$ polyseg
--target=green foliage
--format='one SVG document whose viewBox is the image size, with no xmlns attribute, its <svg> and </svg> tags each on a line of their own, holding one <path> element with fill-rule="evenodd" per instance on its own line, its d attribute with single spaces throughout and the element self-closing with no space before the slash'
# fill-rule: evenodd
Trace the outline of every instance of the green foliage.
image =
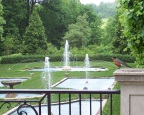
<svg viewBox="0 0 144 115">
<path fill-rule="evenodd" d="M 17 53 L 21 53 L 23 49 L 22 42 L 22 34 L 24 33 L 25 29 L 26 12 L 25 7 L 26 5 L 24 1 L 17 0 L 13 1 L 7 1 L 3 0 L 2 2 L 4 14 L 3 13 L 3 18 L 4 18 L 6 22 L 3 27 L 4 32 L 3 33 L 3 39 L 1 43 L 2 43 L 1 54 L 1 55 L 5 55 Z"/>
<path fill-rule="evenodd" d="M 48 55 L 53 54 L 59 54 L 60 51 L 58 50 L 57 49 L 55 46 L 50 43 L 48 43 L 48 47 L 47 54 L 50 54 Z M 60 54 L 61 54 L 61 53 L 60 52 Z"/>
<path fill-rule="evenodd" d="M 103 23 L 106 23 L 104 28 L 102 28 L 103 30 L 103 35 L 101 43 L 105 45 L 110 44 L 111 44 L 112 38 L 113 38 L 115 34 L 114 35 L 115 31 L 115 19 L 111 17 L 109 17 L 106 22 Z"/>
<path fill-rule="evenodd" d="M 3 0 L 2 3 L 4 7 L 4 19 L 6 20 L 6 24 L 4 26 L 4 32 L 3 37 L 5 37 L 5 41 L 5 43 L 8 37 L 9 36 L 13 36 L 11 37 L 14 41 L 15 42 L 10 45 L 16 47 L 11 47 L 11 50 L 9 47 L 10 53 L 4 53 L 8 51 L 3 51 L 7 48 L 2 49 L 0 53 L 7 54 L 21 53 L 23 49 L 24 50 L 23 54 L 41 54 L 45 53 L 50 54 L 53 52 L 50 48 L 46 49 L 46 45 L 33 43 L 37 41 L 35 41 L 31 38 L 36 38 L 34 35 L 36 29 L 40 29 L 40 28 L 30 22 L 30 15 L 34 15 L 31 13 L 37 9 L 43 23 L 45 30 L 46 37 L 47 38 L 43 37 L 44 38 L 47 45 L 47 42 L 55 46 L 55 50 L 60 49 L 63 42 L 63 38 L 65 34 L 65 33 L 68 29 L 68 25 L 77 23 L 77 17 L 80 16 L 87 14 L 87 16 L 86 20 L 88 23 L 89 27 L 92 31 L 85 31 L 83 27 L 82 29 L 87 33 L 82 32 L 83 38 L 80 38 L 84 40 L 82 44 L 86 46 L 90 44 L 99 44 L 99 40 L 101 35 L 100 30 L 101 20 L 99 16 L 95 13 L 91 6 L 86 5 L 82 5 L 79 0 L 60 0 L 45 2 L 41 4 L 30 4 L 26 3 L 30 0 L 27 1 L 15 0 L 14 1 L 10 0 Z M 31 24 L 31 30 L 26 30 L 26 26 L 29 29 Z M 81 36 L 81 32 L 76 33 Z M 39 30 L 41 31 L 37 31 L 37 33 L 39 32 L 40 33 L 43 29 Z M 86 38 L 85 34 L 90 36 Z M 79 19 L 82 23 L 83 21 Z M 43 41 L 42 39 L 39 43 Z M 1 43 L 4 41 L 4 38 L 3 40 Z M 37 19 L 39 18 L 34 18 Z M 33 30 L 32 28 L 33 25 Z"/>
<path fill-rule="evenodd" d="M 68 25 L 76 22 L 76 19 L 79 14 L 80 16 L 81 6 L 81 5 L 79 1 L 75 0 L 50 0 L 48 3 L 42 4 L 43 8 L 39 12 L 40 15 L 44 25 L 46 31 L 46 35 L 47 35 L 49 39 L 47 39 L 48 42 L 53 44 L 54 45 L 59 49 L 60 49 L 62 40 L 63 40 L 63 37 L 68 28 Z"/>
<path fill-rule="evenodd" d="M 3 24 L 5 24 L 5 20 L 3 18 L 3 7 L 1 3 L 1 0 L 0 1 L 0 39 L 1 39 L 3 31 Z"/>
<path fill-rule="evenodd" d="M 90 54 L 91 55 L 95 53 L 89 49 L 85 47 L 79 48 L 75 47 L 70 50 L 72 56 L 76 55 L 80 56 L 84 56 L 83 57 L 87 54 Z"/>
<path fill-rule="evenodd" d="M 6 56 L 2 57 L 1 62 L 1 64 L 7 64 L 20 63 L 33 62 L 44 60 L 44 57 L 46 56 L 40 55 L 24 55 L 26 56 L 22 55 L 13 55 L 11 56 Z"/>
<path fill-rule="evenodd" d="M 93 55 L 102 53 L 103 54 L 112 54 L 111 49 L 110 51 L 111 48 L 107 45 L 108 46 L 100 45 L 96 46 L 98 45 L 89 45 L 88 47 L 84 47 L 80 48 L 74 47 L 70 49 L 71 54 L 76 55 L 85 55 L 86 54 Z"/>
<path fill-rule="evenodd" d="M 112 25 L 116 28 L 113 29 L 113 34 L 114 34 L 112 38 L 112 49 L 113 53 L 128 54 L 130 53 L 129 49 L 127 47 L 128 44 L 127 37 L 124 36 L 123 31 L 124 28 L 121 24 L 119 20 L 120 13 L 118 11 L 115 16 L 115 18 L 112 23 L 114 24 Z"/>
<path fill-rule="evenodd" d="M 93 50 L 94 54 L 100 53 L 105 54 L 112 54 L 111 47 L 107 45 L 89 45 L 88 47 L 92 52 Z"/>
<path fill-rule="evenodd" d="M 124 33 L 125 35 L 128 39 L 128 46 L 132 52 L 132 53 L 136 58 L 136 62 L 139 68 L 140 67 L 144 67 L 144 19 L 143 21 L 144 17 L 144 4 L 143 0 L 127 0 L 129 1 L 125 0 L 120 0 L 121 7 L 120 5 L 119 9 L 119 13 L 120 12 L 122 13 L 120 19 L 120 20 L 124 27 Z"/>
<path fill-rule="evenodd" d="M 13 36 L 10 35 L 6 36 L 6 37 L 3 43 L 3 50 L 4 50 L 3 54 L 6 55 L 10 55 L 12 53 L 12 49 L 14 46 Z"/>
<path fill-rule="evenodd" d="M 122 61 L 132 63 L 130 62 L 135 62 L 135 58 L 134 57 L 130 55 L 126 55 L 125 53 L 125 55 L 117 54 L 96 54 L 92 56 L 90 56 L 91 58 L 89 59 L 96 60 L 101 60 L 108 61 L 112 61 L 112 57 L 114 57 L 114 56 L 122 60 Z"/>
<path fill-rule="evenodd" d="M 87 46 L 88 40 L 90 36 L 90 32 L 91 30 L 89 26 L 89 24 L 86 19 L 87 19 L 87 15 L 85 14 L 82 16 L 78 16 L 77 18 L 77 22 L 74 24 L 69 25 L 68 33 L 67 31 L 64 37 L 64 40 L 68 40 L 71 45 L 71 47 L 76 47 L 80 48 L 86 46 Z"/>
<path fill-rule="evenodd" d="M 107 24 L 106 24 L 105 28 L 101 28 L 103 29 L 103 35 L 101 43 L 104 45 L 110 45 L 108 46 L 112 49 L 110 49 L 113 53 L 118 54 L 118 53 L 121 54 L 129 54 L 130 52 L 128 48 L 127 47 L 128 44 L 127 39 L 124 35 L 123 33 L 123 29 L 124 27 L 120 24 L 119 19 L 120 18 L 118 18 L 120 14 L 117 12 L 115 16 L 116 17 L 111 17 L 107 20 Z"/>
<path fill-rule="evenodd" d="M 90 34 L 90 38 L 88 40 L 88 44 L 91 45 L 98 44 L 96 45 L 100 44 L 101 32 L 101 28 L 100 27 L 102 23 L 101 18 L 94 10 L 92 7 L 92 5 L 84 5 L 86 6 L 82 7 L 82 14 L 85 14 L 86 12 L 87 16 L 87 21 L 89 24 L 89 26 L 91 30 Z"/>
<path fill-rule="evenodd" d="M 0 55 L 2 51 L 2 44 L 3 40 L 2 36 L 3 32 L 3 24 L 5 24 L 5 20 L 3 18 L 3 7 L 1 3 L 1 0 L 0 1 Z"/>
<path fill-rule="evenodd" d="M 8 0 L 2 0 L 2 2 L 4 9 L 4 16 L 3 14 L 5 21 L 6 19 L 6 24 L 4 26 L 4 32 L 3 36 L 5 37 L 8 33 L 17 35 L 18 34 L 22 36 L 24 34 L 26 26 L 26 21 L 27 17 L 26 17 L 27 15 L 26 14 L 27 10 L 26 12 L 27 5 L 26 7 L 26 2 L 22 0 L 17 0 L 11 1 L 13 0 L 6 1 Z"/>
<path fill-rule="evenodd" d="M 55 62 L 57 61 L 61 62 L 63 58 L 63 55 L 61 54 L 54 54 L 52 55 L 17 55 L 7 56 L 3 56 L 1 60 L 1 64 L 6 64 L 21 63 L 32 62 L 36 62 L 43 61 L 44 62 L 45 57 L 49 57 L 51 62 Z M 104 54 L 100 53 L 94 54 L 91 53 L 89 49 L 89 53 L 90 54 L 88 54 L 91 61 L 93 60 L 94 61 L 99 60 L 108 61 L 112 61 L 112 57 L 116 56 L 117 57 L 120 59 L 125 62 L 133 63 L 135 60 L 135 58 L 133 56 L 129 55 L 113 54 Z M 86 52 L 85 54 L 83 53 L 78 53 L 79 50 L 75 48 L 74 49 L 72 52 L 70 56 L 70 60 L 73 61 L 75 57 L 77 60 L 78 61 L 84 61 Z M 87 51 L 88 51 L 88 49 L 82 49 Z"/>
<path fill-rule="evenodd" d="M 45 35 L 45 30 L 43 26 L 42 22 L 36 10 L 34 10 L 30 18 L 29 25 L 26 30 L 24 42 L 25 47 L 24 52 L 24 54 L 41 54 L 41 53 L 46 51 L 47 49 L 47 43 Z"/>
</svg>

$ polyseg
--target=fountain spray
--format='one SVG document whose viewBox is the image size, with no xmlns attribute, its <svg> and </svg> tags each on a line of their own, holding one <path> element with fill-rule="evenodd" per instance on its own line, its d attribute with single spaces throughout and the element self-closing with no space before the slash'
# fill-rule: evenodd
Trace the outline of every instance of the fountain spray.
<svg viewBox="0 0 144 115">
<path fill-rule="evenodd" d="M 45 57 L 45 66 L 44 67 L 45 71 L 44 71 L 42 76 L 42 80 L 45 86 L 43 86 L 47 89 L 50 89 L 51 87 L 51 77 L 50 68 L 49 57 Z"/>
<path fill-rule="evenodd" d="M 69 47 L 68 41 L 66 40 L 64 52 L 63 57 L 64 55 L 64 65 L 63 70 L 70 70 L 71 69 L 69 65 L 70 61 L 69 63 L 70 59 L 69 61 L 70 56 Z"/>
<path fill-rule="evenodd" d="M 88 69 L 90 66 L 90 64 L 88 54 L 86 54 L 84 62 L 85 62 L 85 68 L 86 76 L 86 80 L 88 77 Z"/>
</svg>

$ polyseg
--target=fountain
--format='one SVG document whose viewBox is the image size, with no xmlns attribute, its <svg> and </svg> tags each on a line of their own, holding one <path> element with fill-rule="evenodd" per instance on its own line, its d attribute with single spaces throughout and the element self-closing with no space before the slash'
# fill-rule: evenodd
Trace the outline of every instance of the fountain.
<svg viewBox="0 0 144 115">
<path fill-rule="evenodd" d="M 70 60 L 69 57 L 70 59 L 69 45 L 67 40 L 66 40 L 64 52 L 63 57 L 64 55 L 63 59 L 64 57 L 64 66 L 62 67 L 55 67 L 57 68 L 50 67 L 49 57 L 45 57 L 45 65 L 43 69 L 32 69 L 29 71 L 40 71 L 44 72 L 42 74 L 42 81 L 45 85 L 46 90 L 47 89 L 51 89 L 49 88 L 57 86 L 58 83 L 56 83 L 56 85 L 51 86 L 51 72 L 64 71 L 81 71 L 85 72 L 86 80 L 83 81 L 84 83 L 85 84 L 80 86 L 84 87 L 81 89 L 90 89 L 88 88 L 89 86 L 87 85 L 93 85 L 93 81 L 92 81 L 88 79 L 89 73 L 91 71 L 105 71 L 108 69 L 106 68 L 94 68 L 90 67 L 90 63 L 88 54 L 86 54 L 85 59 L 84 61 L 85 65 L 84 67 L 73 67 L 68 64 L 70 64 Z M 65 73 L 65 75 L 68 79 L 69 74 L 68 76 L 68 73 Z M 67 81 L 66 80 L 65 77 L 63 82 Z M 77 82 L 76 80 L 75 83 L 72 84 L 78 83 Z M 75 86 L 78 87 L 78 84 Z M 80 84 L 81 82 L 81 81 L 79 82 Z M 113 80 L 112 81 L 113 83 Z M 69 88 L 69 85 L 68 86 Z"/>
<path fill-rule="evenodd" d="M 44 65 L 45 70 L 42 74 L 42 81 L 45 85 L 46 90 L 47 89 L 50 89 L 51 85 L 51 77 L 50 68 L 49 57 L 45 57 L 45 67 Z"/>
<path fill-rule="evenodd" d="M 66 40 L 64 52 L 63 56 L 64 54 L 64 65 L 63 70 L 65 70 L 66 71 L 71 69 L 69 65 L 69 60 L 70 56 L 69 47 L 68 41 Z"/>
<path fill-rule="evenodd" d="M 83 72 L 87 71 L 88 74 L 88 71 L 106 71 L 109 69 L 105 68 L 96 68 L 90 67 L 88 54 L 86 54 L 85 61 L 85 67 L 76 67 L 70 66 L 70 59 L 69 44 L 67 40 L 66 41 L 64 51 L 63 57 L 64 59 L 64 63 L 63 67 L 49 67 L 49 71 L 55 72 L 60 71 L 85 71 Z M 38 69 L 32 68 L 29 70 L 27 71 L 47 71 L 47 68 L 38 68 L 40 69 L 36 68 Z M 75 56 L 76 60 L 77 60 L 76 54 Z"/>
<path fill-rule="evenodd" d="M 45 83 L 45 88 L 50 89 L 51 87 L 60 88 L 68 88 L 82 90 L 80 89 L 89 90 L 107 90 L 109 86 L 110 87 L 113 87 L 114 83 L 115 80 L 113 78 L 97 79 L 88 79 L 89 73 L 91 71 L 105 71 L 108 69 L 106 68 L 94 68 L 90 67 L 90 64 L 88 54 L 86 54 L 84 62 L 85 62 L 85 66 L 83 67 L 74 67 L 70 66 L 70 62 L 69 57 L 70 59 L 69 45 L 67 40 L 66 39 L 64 54 L 63 53 L 64 59 L 64 66 L 62 67 L 55 67 L 57 68 L 50 67 L 49 57 L 45 57 L 45 65 L 43 69 L 32 69 L 28 71 L 42 71 L 42 82 Z M 59 71 L 82 71 L 86 73 L 86 78 L 84 79 L 80 79 L 78 78 L 74 79 L 68 78 L 67 79 L 65 78 L 55 85 L 51 86 L 51 72 L 56 72 Z M 85 110 L 84 114 L 86 115 L 90 114 L 85 112 L 87 111 L 88 112 L 90 110 L 87 110 L 89 105 L 89 101 L 88 104 L 85 108 L 84 110 Z M 56 114 L 58 113 L 54 113 L 59 109 L 54 109 L 52 108 L 53 113 Z M 68 107 L 68 105 L 67 104 L 64 108 Z M 95 113 L 99 110 L 97 110 L 93 113 Z M 67 113 L 62 114 L 65 115 L 67 115 Z M 65 76 L 68 76 L 66 73 Z M 65 112 L 65 110 L 61 111 L 64 112 Z M 78 112 L 73 111 L 75 112 L 74 114 Z M 99 109 L 99 105 L 97 108 Z M 74 107 L 77 106 L 76 104 Z M 44 107 L 43 105 L 42 110 Z M 92 104 L 94 102 L 93 100 Z M 84 105 L 86 105 L 85 103 Z M 73 110 L 75 110 L 74 108 Z M 12 113 L 11 115 L 13 115 Z M 71 84 L 73 85 L 70 85 Z M 79 102 L 78 103 L 79 105 Z M 94 109 L 95 111 L 95 108 Z M 31 112 L 30 113 L 31 115 Z"/>
<path fill-rule="evenodd" d="M 84 62 L 85 62 L 85 67 L 86 79 L 89 79 L 88 78 L 88 73 L 89 75 L 88 69 L 90 66 L 90 64 L 88 54 L 86 54 Z M 86 80 L 85 84 L 86 83 L 87 85 L 88 81 Z M 84 87 L 84 89 L 87 89 L 87 87 Z"/>
</svg>

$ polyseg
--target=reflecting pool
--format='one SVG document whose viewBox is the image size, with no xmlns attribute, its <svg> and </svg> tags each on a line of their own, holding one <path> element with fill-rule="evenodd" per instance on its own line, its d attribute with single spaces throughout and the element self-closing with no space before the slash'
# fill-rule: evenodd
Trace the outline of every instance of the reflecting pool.
<svg viewBox="0 0 144 115">
<path fill-rule="evenodd" d="M 115 79 L 113 78 L 101 78 L 97 79 L 99 78 L 93 79 L 77 79 L 79 78 L 75 79 L 73 78 L 69 78 L 67 79 L 66 79 L 62 82 L 56 85 L 55 86 L 55 87 L 60 88 L 65 88 L 76 89 L 81 90 L 85 88 L 85 87 L 89 90 L 107 90 L 108 88 L 112 88 L 115 82 Z"/>
</svg>

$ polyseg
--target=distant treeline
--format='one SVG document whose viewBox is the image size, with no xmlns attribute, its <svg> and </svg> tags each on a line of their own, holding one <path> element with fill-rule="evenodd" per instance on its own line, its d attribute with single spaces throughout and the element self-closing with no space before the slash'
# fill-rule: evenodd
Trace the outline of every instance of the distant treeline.
<svg viewBox="0 0 144 115">
<path fill-rule="evenodd" d="M 116 3 L 114 2 L 110 2 L 106 3 L 102 2 L 98 5 L 92 4 L 93 8 L 96 12 L 97 13 L 103 18 L 115 17 L 114 16 L 115 14 L 117 9 L 116 8 Z"/>
</svg>

